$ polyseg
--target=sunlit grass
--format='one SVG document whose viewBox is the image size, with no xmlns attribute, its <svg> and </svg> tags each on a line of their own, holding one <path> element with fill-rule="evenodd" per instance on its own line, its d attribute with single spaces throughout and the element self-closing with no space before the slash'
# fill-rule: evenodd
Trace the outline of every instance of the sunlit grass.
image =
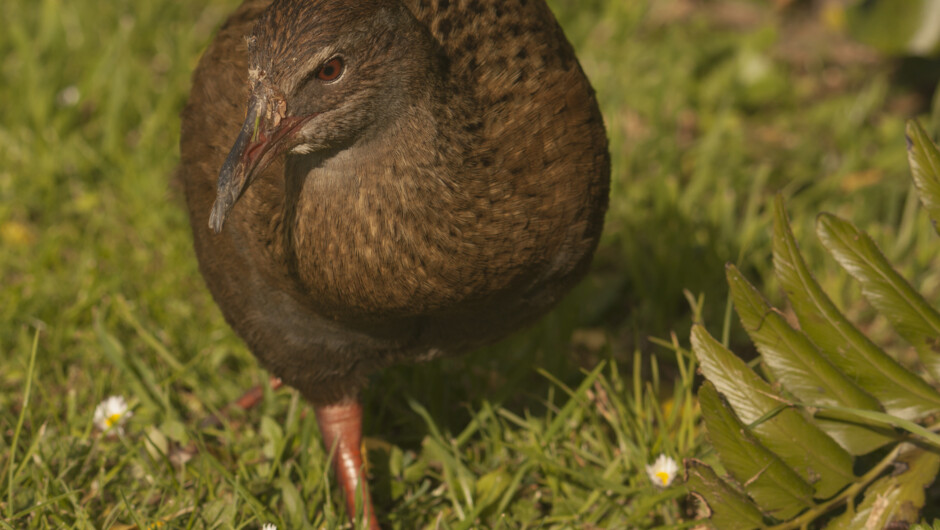
<svg viewBox="0 0 940 530">
<path fill-rule="evenodd" d="M 902 133 L 908 94 L 895 84 L 885 63 L 789 58 L 781 16 L 755 1 L 753 18 L 741 27 L 730 24 L 708 9 L 690 9 L 679 1 L 557 0 L 552 2 L 594 84 L 609 130 L 614 187 L 605 235 L 591 276 L 543 323 L 483 352 L 420 366 L 397 367 L 376 376 L 365 397 L 373 489 L 382 520 L 394 527 L 652 526 L 679 522 L 686 513 L 680 488 L 657 490 L 644 471 L 659 453 L 702 456 L 688 358 L 648 340 L 675 332 L 684 345 L 693 314 L 682 290 L 707 294 L 702 317 L 715 332 L 725 319 L 724 262 L 735 262 L 753 278 L 769 277 L 769 196 L 783 190 L 798 239 L 806 241 L 818 210 L 833 210 L 872 232 L 909 277 L 921 277 L 936 255 L 924 242 L 933 237 L 910 196 Z M 198 55 L 236 1 L 181 3 L 40 0 L 5 4 L 5 30 L 0 36 L 0 330 L 0 525 L 15 528 L 130 528 L 163 521 L 172 528 L 258 528 L 266 521 L 287 528 L 342 526 L 346 517 L 329 477 L 312 414 L 295 394 L 282 391 L 267 396 L 263 406 L 219 430 L 201 431 L 197 422 L 266 377 L 226 325 L 199 278 L 184 208 L 170 181 L 178 159 L 179 116 Z M 123 395 L 134 412 L 121 438 L 98 435 L 92 421 L 95 405 L 109 395 Z M 838 298 L 847 283 L 835 276 L 821 278 Z M 808 248 L 810 263 L 823 260 L 820 249 Z M 926 290 L 937 290 L 936 276 L 927 276 Z M 848 310 L 864 317 L 864 306 Z"/>
</svg>

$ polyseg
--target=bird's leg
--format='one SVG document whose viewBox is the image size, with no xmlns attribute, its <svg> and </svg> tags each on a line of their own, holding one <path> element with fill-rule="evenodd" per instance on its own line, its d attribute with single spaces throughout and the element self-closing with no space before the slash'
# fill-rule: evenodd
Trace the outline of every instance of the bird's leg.
<svg viewBox="0 0 940 530">
<path fill-rule="evenodd" d="M 263 385 L 257 385 L 247 391 L 233 403 L 227 406 L 226 411 L 234 406 L 244 410 L 249 410 L 258 404 L 263 399 Z M 211 427 L 219 427 L 221 423 L 220 419 L 215 415 L 211 415 L 200 422 L 200 427 L 204 428 Z M 271 375 L 269 383 L 272 391 L 280 388 L 283 384 L 280 378 Z"/>
<path fill-rule="evenodd" d="M 315 412 L 326 450 L 333 451 L 332 463 L 339 481 L 343 488 L 349 517 L 353 519 L 356 512 L 356 496 L 360 495 L 364 517 L 370 530 L 380 530 L 370 498 L 368 484 L 363 470 L 361 450 L 362 408 L 358 401 L 350 401 L 337 404 L 315 407 Z"/>
<path fill-rule="evenodd" d="M 264 394 L 263 385 L 257 385 L 247 391 L 232 404 L 244 410 L 248 410 L 256 406 L 262 399 Z M 280 378 L 271 375 L 269 382 L 272 391 L 276 390 L 282 386 L 283 384 Z"/>
</svg>

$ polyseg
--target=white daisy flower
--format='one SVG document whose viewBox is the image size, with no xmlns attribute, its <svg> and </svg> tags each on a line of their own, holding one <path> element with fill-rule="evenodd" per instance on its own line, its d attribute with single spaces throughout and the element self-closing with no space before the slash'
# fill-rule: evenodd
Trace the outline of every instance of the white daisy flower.
<svg viewBox="0 0 940 530">
<path fill-rule="evenodd" d="M 100 403 L 95 409 L 93 419 L 96 426 L 103 432 L 107 432 L 113 429 L 119 434 L 123 434 L 123 425 L 132 414 L 125 400 L 122 396 L 110 396 Z"/>
<path fill-rule="evenodd" d="M 653 464 L 645 466 L 647 473 L 653 483 L 658 487 L 667 488 L 675 478 L 679 469 L 679 467 L 675 460 L 661 453 L 657 460 Z"/>
<path fill-rule="evenodd" d="M 274 524 L 270 523 L 266 523 L 263 525 L 261 530 L 277 530 L 277 526 Z"/>
</svg>

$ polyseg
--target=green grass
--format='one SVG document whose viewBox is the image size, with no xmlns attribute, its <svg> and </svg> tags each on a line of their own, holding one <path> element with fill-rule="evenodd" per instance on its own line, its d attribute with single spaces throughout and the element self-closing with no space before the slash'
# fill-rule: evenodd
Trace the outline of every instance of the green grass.
<svg viewBox="0 0 940 530">
<path fill-rule="evenodd" d="M 697 427 L 688 357 L 648 341 L 674 332 L 686 344 L 692 312 L 682 290 L 705 294 L 703 318 L 713 332 L 722 329 L 726 307 L 723 263 L 733 261 L 752 278 L 769 278 L 769 197 L 778 190 L 786 194 L 797 237 L 807 248 L 810 263 L 825 264 L 820 247 L 810 244 L 815 213 L 824 209 L 844 215 L 872 233 L 907 276 L 922 278 L 928 298 L 939 290 L 933 236 L 910 191 L 903 142 L 903 121 L 927 103 L 898 79 L 889 63 L 794 49 L 793 19 L 752 2 L 744 24 L 684 1 L 558 0 L 551 2 L 595 86 L 609 130 L 614 186 L 605 235 L 591 276 L 545 321 L 497 346 L 458 359 L 394 368 L 376 376 L 365 397 L 372 486 L 382 521 L 395 528 L 645 527 L 680 524 L 688 514 L 681 488 L 656 490 L 642 470 L 661 451 L 677 457 L 709 455 Z M 180 194 L 168 186 L 178 159 L 179 116 L 198 55 L 236 1 L 133 3 L 39 0 L 9 2 L 0 39 L 0 405 L 0 528 L 142 528 L 161 520 L 170 528 L 258 528 L 265 521 L 287 528 L 342 526 L 344 515 L 309 408 L 292 392 L 269 393 L 262 406 L 218 430 L 199 430 L 198 421 L 266 377 L 224 322 L 199 278 Z M 111 393 L 126 396 L 135 410 L 122 438 L 102 437 L 91 425 L 94 406 Z M 824 273 L 821 279 L 839 301 L 852 293 L 843 277 Z M 863 321 L 871 314 L 863 305 L 847 309 Z"/>
</svg>

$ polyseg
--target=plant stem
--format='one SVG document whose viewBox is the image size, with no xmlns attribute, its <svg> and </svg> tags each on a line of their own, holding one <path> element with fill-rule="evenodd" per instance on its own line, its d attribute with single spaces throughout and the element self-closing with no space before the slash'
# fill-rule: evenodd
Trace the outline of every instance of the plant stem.
<svg viewBox="0 0 940 530">
<path fill-rule="evenodd" d="M 797 528 L 803 528 L 824 513 L 846 501 L 853 498 L 873 481 L 880 476 L 883 471 L 894 462 L 905 443 L 899 443 L 877 464 L 857 481 L 833 498 L 811 509 L 792 520 L 769 528 L 768 530 L 787 530 Z"/>
</svg>

